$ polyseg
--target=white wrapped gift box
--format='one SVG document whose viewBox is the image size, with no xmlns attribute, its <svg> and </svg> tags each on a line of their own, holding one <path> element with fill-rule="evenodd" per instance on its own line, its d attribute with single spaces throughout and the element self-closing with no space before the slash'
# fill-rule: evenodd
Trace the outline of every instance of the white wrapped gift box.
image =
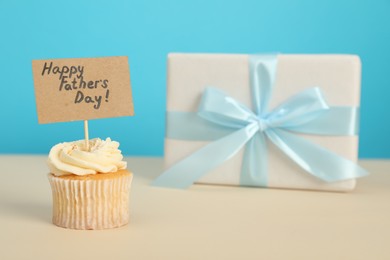
<svg viewBox="0 0 390 260">
<path fill-rule="evenodd" d="M 248 60 L 250 55 L 234 54 L 178 54 L 169 54 L 168 60 L 167 111 L 196 112 L 202 95 L 205 88 L 211 86 L 218 88 L 252 109 Z M 270 110 L 297 93 L 311 87 L 318 86 L 324 94 L 327 103 L 331 106 L 344 106 L 359 107 L 360 93 L 361 64 L 359 58 L 354 55 L 278 55 L 278 64 L 275 82 L 269 106 Z M 353 179 L 329 183 L 319 179 L 307 173 L 271 143 L 268 143 L 267 167 L 268 177 L 268 187 L 281 188 L 339 191 L 353 190 L 357 181 Z M 356 163 L 358 154 L 358 136 L 333 136 L 298 134 L 306 139 L 327 149 Z M 240 185 L 240 175 L 243 153 L 243 149 L 231 159 L 201 177 L 197 182 L 207 184 Z M 165 167 L 168 168 L 209 143 L 204 141 L 180 140 L 165 138 Z M 167 128 L 170 123 L 167 119 Z"/>
</svg>

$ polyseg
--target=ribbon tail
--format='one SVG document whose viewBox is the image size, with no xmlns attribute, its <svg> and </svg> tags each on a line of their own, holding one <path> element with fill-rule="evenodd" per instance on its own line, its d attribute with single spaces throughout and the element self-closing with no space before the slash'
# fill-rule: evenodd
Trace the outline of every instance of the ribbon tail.
<svg viewBox="0 0 390 260">
<path fill-rule="evenodd" d="M 243 159 L 241 172 L 240 179 L 240 186 L 251 186 L 266 187 L 268 182 L 267 165 L 267 154 L 267 142 L 265 136 L 262 132 L 257 132 L 250 141 L 246 144 Z"/>
<path fill-rule="evenodd" d="M 368 175 L 368 172 L 355 163 L 336 154 L 320 146 L 310 142 L 289 132 L 278 129 L 267 129 L 266 134 L 271 141 L 281 150 L 302 168 L 310 174 L 327 182 L 333 182 L 356 178 Z"/>
<path fill-rule="evenodd" d="M 255 125 L 249 125 L 235 132 L 205 146 L 179 162 L 161 174 L 158 178 L 153 181 L 152 185 L 157 186 L 168 187 L 182 189 L 188 188 L 190 186 L 196 181 L 208 172 L 230 159 L 251 139 L 258 129 Z"/>
</svg>

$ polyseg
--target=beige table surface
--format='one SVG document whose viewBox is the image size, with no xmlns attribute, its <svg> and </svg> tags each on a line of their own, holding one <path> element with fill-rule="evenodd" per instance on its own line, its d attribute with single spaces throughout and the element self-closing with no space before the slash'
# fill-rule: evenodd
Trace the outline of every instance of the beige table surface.
<svg viewBox="0 0 390 260">
<path fill-rule="evenodd" d="M 159 173 L 162 167 L 162 158 L 126 158 L 129 166 L 135 174 L 131 195 L 131 222 L 128 226 L 117 229 L 100 231 L 86 231 L 68 230 L 51 225 L 51 193 L 46 174 L 45 156 L 4 156 L 0 157 L 0 259 L 137 259 L 371 259 L 390 259 L 390 161 L 360 161 L 373 174 L 360 180 L 356 190 L 351 193 L 336 193 L 196 185 L 187 190 L 177 190 L 151 187 L 148 182 Z"/>
</svg>

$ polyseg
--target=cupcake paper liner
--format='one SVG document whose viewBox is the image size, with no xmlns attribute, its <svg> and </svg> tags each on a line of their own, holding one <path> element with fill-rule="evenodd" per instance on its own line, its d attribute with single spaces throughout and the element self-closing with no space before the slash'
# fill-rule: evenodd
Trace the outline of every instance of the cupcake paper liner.
<svg viewBox="0 0 390 260">
<path fill-rule="evenodd" d="M 53 223 L 58 226 L 66 228 L 77 229 L 106 229 L 118 227 L 125 225 L 129 222 L 129 198 L 130 186 L 132 179 L 132 174 L 118 176 L 114 178 L 85 180 L 66 179 L 49 174 L 49 180 L 51 185 L 53 197 Z"/>
</svg>

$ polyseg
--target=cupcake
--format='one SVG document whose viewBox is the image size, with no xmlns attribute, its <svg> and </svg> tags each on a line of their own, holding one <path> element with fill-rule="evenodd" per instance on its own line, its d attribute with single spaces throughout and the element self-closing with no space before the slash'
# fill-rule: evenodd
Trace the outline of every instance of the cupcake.
<svg viewBox="0 0 390 260">
<path fill-rule="evenodd" d="M 87 230 L 94 229 L 106 229 L 119 227 L 128 224 L 129 220 L 129 195 L 132 178 L 132 173 L 126 170 L 127 164 L 123 159 L 118 142 L 113 141 L 109 138 L 102 140 L 98 138 L 89 140 L 89 150 L 86 149 L 84 140 L 72 142 L 66 142 L 55 145 L 49 153 L 48 164 L 50 171 L 48 176 L 52 190 L 53 200 L 53 223 L 58 226 L 66 228 Z"/>
</svg>

